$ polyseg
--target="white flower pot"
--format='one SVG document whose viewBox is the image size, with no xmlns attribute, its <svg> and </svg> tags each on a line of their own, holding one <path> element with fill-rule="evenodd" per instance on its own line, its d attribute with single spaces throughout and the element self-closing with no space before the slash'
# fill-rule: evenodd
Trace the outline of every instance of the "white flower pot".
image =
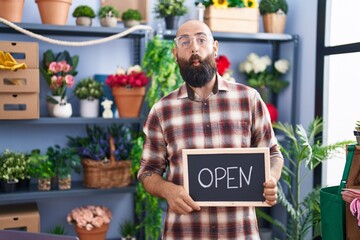
<svg viewBox="0 0 360 240">
<path fill-rule="evenodd" d="M 72 107 L 70 103 L 62 103 L 60 104 L 56 104 L 54 107 L 53 111 L 54 117 L 63 118 L 67 118 L 71 117 L 72 113 Z"/>
<path fill-rule="evenodd" d="M 81 26 L 91 26 L 92 24 L 92 19 L 90 17 L 86 17 L 80 16 L 82 17 L 77 17 L 76 20 L 76 25 Z"/>
<path fill-rule="evenodd" d="M 100 19 L 100 22 L 101 26 L 106 27 L 116 27 L 117 25 L 117 18 L 115 17 L 104 17 Z"/>
<path fill-rule="evenodd" d="M 84 99 L 80 100 L 80 116 L 86 118 L 95 118 L 99 116 L 99 99 L 93 99 L 91 100 L 87 99 Z"/>
<path fill-rule="evenodd" d="M 50 117 L 54 117 L 53 110 L 54 112 L 54 106 L 57 105 L 48 101 L 47 102 L 47 107 L 48 113 Z M 52 98 L 56 99 L 59 103 L 61 99 L 61 96 L 52 96 Z M 65 99 L 66 101 L 66 96 Z"/>
</svg>

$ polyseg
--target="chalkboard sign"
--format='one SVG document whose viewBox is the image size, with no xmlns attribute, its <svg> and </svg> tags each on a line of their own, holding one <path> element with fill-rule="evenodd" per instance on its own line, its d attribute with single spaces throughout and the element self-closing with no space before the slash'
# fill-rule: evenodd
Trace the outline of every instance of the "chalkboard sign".
<svg viewBox="0 0 360 240">
<path fill-rule="evenodd" d="M 201 206 L 270 206 L 264 202 L 263 191 L 263 183 L 269 179 L 270 175 L 270 159 L 269 148 L 218 148 L 216 149 L 183 149 L 184 186 L 186 190 L 193 199 L 196 202 Z"/>
</svg>

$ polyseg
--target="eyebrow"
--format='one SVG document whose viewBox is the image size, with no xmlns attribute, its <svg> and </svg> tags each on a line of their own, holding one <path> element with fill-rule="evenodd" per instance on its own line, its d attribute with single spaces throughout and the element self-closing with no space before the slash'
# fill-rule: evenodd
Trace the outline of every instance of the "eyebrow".
<svg viewBox="0 0 360 240">
<path fill-rule="evenodd" d="M 204 35 L 208 35 L 206 32 L 198 32 L 194 34 L 194 36 L 204 34 Z M 188 37 L 191 35 L 187 34 L 182 34 L 178 36 L 177 37 L 177 38 L 184 37 Z M 212 38 L 212 36 L 210 33 L 209 36 L 211 36 Z"/>
</svg>

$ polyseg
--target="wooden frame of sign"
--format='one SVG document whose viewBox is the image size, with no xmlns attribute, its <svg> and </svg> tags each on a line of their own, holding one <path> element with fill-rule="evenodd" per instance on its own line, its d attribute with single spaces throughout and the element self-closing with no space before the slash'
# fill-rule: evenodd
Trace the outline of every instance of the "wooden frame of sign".
<svg viewBox="0 0 360 240">
<path fill-rule="evenodd" d="M 203 206 L 269 206 L 265 201 L 263 194 L 263 183 L 270 179 L 270 157 L 269 148 L 216 148 L 214 149 L 183 149 L 182 153 L 183 159 L 183 170 L 184 188 L 198 205 Z"/>
</svg>

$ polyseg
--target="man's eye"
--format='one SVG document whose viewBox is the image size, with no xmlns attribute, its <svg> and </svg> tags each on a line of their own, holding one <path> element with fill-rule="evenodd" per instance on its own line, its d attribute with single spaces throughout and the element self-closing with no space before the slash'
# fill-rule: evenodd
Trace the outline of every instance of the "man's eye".
<svg viewBox="0 0 360 240">
<path fill-rule="evenodd" d="M 190 40 L 183 40 L 181 43 L 182 46 L 188 46 L 190 44 Z"/>
<path fill-rule="evenodd" d="M 199 40 L 198 38 L 198 42 L 202 44 L 206 43 L 206 39 L 204 38 L 200 38 Z"/>
</svg>

